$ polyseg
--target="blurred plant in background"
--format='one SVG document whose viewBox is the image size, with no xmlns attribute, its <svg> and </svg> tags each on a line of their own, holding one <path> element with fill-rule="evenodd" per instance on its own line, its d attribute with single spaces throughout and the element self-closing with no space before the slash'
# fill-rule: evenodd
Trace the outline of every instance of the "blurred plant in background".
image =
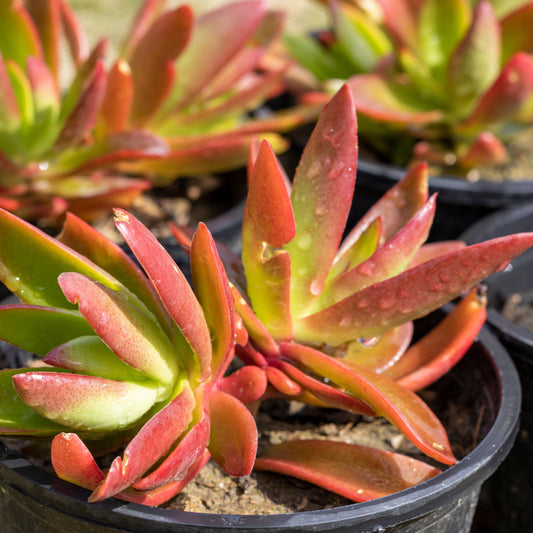
<svg viewBox="0 0 533 533">
<path fill-rule="evenodd" d="M 154 185 L 167 185 L 178 177 L 233 169 L 246 163 L 250 141 L 258 136 L 269 138 L 278 151 L 285 149 L 288 143 L 278 134 L 313 118 L 318 112 L 316 106 L 294 108 L 261 118 L 252 113 L 268 99 L 283 90 L 283 76 L 289 64 L 268 59 L 267 49 L 279 38 L 285 15 L 267 9 L 263 0 L 251 0 L 231 3 L 196 18 L 188 5 L 165 10 L 165 1 L 148 0 L 141 6 L 116 60 L 106 68 L 107 38 L 101 38 L 90 51 L 87 38 L 74 12 L 64 0 L 28 1 L 5 0 L 1 5 L 0 62 L 1 119 L 0 124 L 0 205 L 27 219 L 56 218 L 68 209 L 89 221 L 113 206 L 127 206 L 143 191 Z M 71 62 L 64 63 L 62 41 L 67 41 Z M 240 31 L 235 31 L 234 20 L 241 20 Z"/>
<path fill-rule="evenodd" d="M 530 134 L 533 121 L 533 35 L 530 30 L 533 19 L 533 2 L 524 0 L 516 2 L 454 0 L 446 3 L 433 0 L 414 2 L 407 0 L 343 0 L 327 2 L 333 27 L 312 36 L 286 36 L 286 44 L 291 53 L 315 78 L 315 89 L 325 92 L 325 101 L 344 79 L 353 91 L 358 112 L 360 137 L 385 159 L 402 166 L 424 160 L 440 170 L 444 168 L 454 174 L 467 174 L 470 179 L 479 178 L 479 172 L 468 172 L 472 169 L 502 164 L 509 159 L 507 144 L 521 134 Z"/>
</svg>

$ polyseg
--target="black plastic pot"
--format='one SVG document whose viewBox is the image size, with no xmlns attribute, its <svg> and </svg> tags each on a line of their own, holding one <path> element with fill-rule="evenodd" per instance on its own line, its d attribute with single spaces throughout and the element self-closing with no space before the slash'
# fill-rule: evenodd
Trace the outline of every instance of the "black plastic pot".
<svg viewBox="0 0 533 533">
<path fill-rule="evenodd" d="M 481 218 L 495 211 L 529 200 L 533 201 L 533 181 L 524 181 L 496 183 L 487 181 L 469 182 L 465 180 L 448 176 L 432 176 L 429 180 L 430 193 L 438 193 L 437 202 L 437 209 L 429 240 L 433 241 L 455 239 L 471 225 Z M 351 216 L 352 223 L 360 218 L 375 201 L 401 179 L 405 174 L 405 169 L 387 164 L 372 161 L 359 157 L 357 172 L 356 194 Z"/>
<path fill-rule="evenodd" d="M 465 533 L 470 530 L 481 486 L 493 473 L 507 454 L 516 436 L 520 403 L 520 387 L 516 371 L 506 352 L 494 336 L 485 327 L 467 355 L 452 371 L 434 385 L 439 398 L 458 397 L 460 392 L 466 394 L 465 402 L 473 425 L 479 424 L 479 444 L 457 464 L 429 481 L 396 494 L 369 502 L 313 512 L 257 516 L 200 514 L 145 507 L 112 499 L 98 504 L 87 504 L 88 492 L 63 481 L 30 464 L 16 453 L 3 448 L 0 452 L 0 521 L 2 533 L 99 533 L 104 532 L 171 533 L 175 532 L 278 531 L 282 532 L 337 531 L 342 532 Z M 443 316 L 440 311 L 421 322 L 426 329 Z"/>
<path fill-rule="evenodd" d="M 502 312 L 503 307 L 511 295 L 518 294 L 527 295 L 533 293 L 533 248 L 512 261 L 508 268 L 489 277 L 485 282 L 488 287 L 489 307 L 487 321 L 490 327 L 511 355 L 518 370 L 523 392 L 523 399 L 520 431 L 514 447 L 509 456 L 487 487 L 490 497 L 490 506 L 495 514 L 501 517 L 501 522 L 496 522 L 489 531 L 529 531 L 533 522 L 533 510 L 531 503 L 533 496 L 533 462 L 531 458 L 531 435 L 533 435 L 533 332 L 507 319 Z M 523 204 L 512 209 L 502 210 L 484 218 L 475 224 L 460 237 L 470 244 L 518 232 L 533 231 L 533 204 Z"/>
</svg>

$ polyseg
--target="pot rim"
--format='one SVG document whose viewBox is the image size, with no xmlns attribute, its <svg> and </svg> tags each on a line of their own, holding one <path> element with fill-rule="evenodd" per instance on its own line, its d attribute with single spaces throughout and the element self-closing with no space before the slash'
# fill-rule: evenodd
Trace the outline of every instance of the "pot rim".
<svg viewBox="0 0 533 533">
<path fill-rule="evenodd" d="M 485 356 L 490 363 L 498 381 L 501 393 L 500 405 L 494 423 L 483 440 L 462 460 L 434 478 L 398 493 L 371 501 L 324 510 L 273 515 L 222 515 L 190 512 L 148 507 L 113 499 L 95 504 L 86 503 L 89 491 L 63 481 L 32 465 L 17 454 L 0 449 L 0 478 L 25 490 L 42 503 L 53 505 L 81 518 L 97 520 L 107 517 L 102 523 L 116 525 L 123 519 L 154 524 L 154 531 L 172 531 L 174 526 L 178 528 L 188 527 L 187 531 L 217 531 L 233 529 L 244 531 L 298 529 L 307 530 L 330 523 L 362 527 L 373 525 L 382 517 L 385 525 L 391 525 L 391 519 L 399 523 L 428 513 L 436 508 L 452 503 L 478 487 L 493 473 L 509 452 L 518 431 L 521 396 L 519 377 L 509 355 L 494 335 L 484 326 L 480 332 L 478 341 L 484 348 Z M 2 458 L 2 450 L 8 458 Z"/>
<path fill-rule="evenodd" d="M 533 196 L 533 176 L 531 180 L 494 182 L 481 180 L 473 182 L 449 174 L 430 176 L 428 183 L 430 192 L 439 192 L 439 200 L 446 200 L 452 196 L 455 203 L 489 207 L 497 207 L 504 206 L 517 202 L 524 201 L 524 196 Z M 399 181 L 405 174 L 407 169 L 384 162 L 367 160 L 360 155 L 357 165 L 358 177 L 370 176 L 379 182 Z"/>
</svg>

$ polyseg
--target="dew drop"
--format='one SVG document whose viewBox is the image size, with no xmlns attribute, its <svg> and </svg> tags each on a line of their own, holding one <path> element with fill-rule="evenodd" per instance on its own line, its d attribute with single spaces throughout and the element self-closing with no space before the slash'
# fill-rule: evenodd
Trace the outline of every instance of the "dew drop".
<svg viewBox="0 0 533 533">
<path fill-rule="evenodd" d="M 339 325 L 342 327 L 347 327 L 351 325 L 353 321 L 353 315 L 349 314 L 347 315 L 346 315 L 340 320 Z"/>
<path fill-rule="evenodd" d="M 311 283 L 310 287 L 310 291 L 312 295 L 317 296 L 322 292 L 322 284 L 319 280 L 315 280 Z"/>
<path fill-rule="evenodd" d="M 358 301 L 356 308 L 357 307 L 359 309 L 363 309 L 369 306 L 370 304 L 370 300 L 364 298 Z"/>
<path fill-rule="evenodd" d="M 322 172 L 323 170 L 323 166 L 321 162 L 319 161 L 314 161 L 310 166 L 308 170 L 307 177 L 309 180 L 313 180 L 319 176 Z"/>
<path fill-rule="evenodd" d="M 312 243 L 312 237 L 310 233 L 306 232 L 299 236 L 297 240 L 297 244 L 300 249 L 305 250 L 309 249 Z"/>
<path fill-rule="evenodd" d="M 386 310 L 392 308 L 396 303 L 396 298 L 392 296 L 388 296 L 390 297 L 385 297 L 381 298 L 378 302 L 378 307 L 383 310 Z"/>
<path fill-rule="evenodd" d="M 365 261 L 357 267 L 357 272 L 363 275 L 369 276 L 369 277 L 373 275 L 374 273 L 375 267 L 375 263 L 374 263 L 370 261 Z"/>
<path fill-rule="evenodd" d="M 370 348 L 375 346 L 380 342 L 381 338 L 380 336 L 375 336 L 377 337 L 365 338 L 358 338 L 357 341 L 359 344 L 365 348 Z"/>
<path fill-rule="evenodd" d="M 315 208 L 315 215 L 318 217 L 325 215 L 327 212 L 328 211 L 326 206 L 322 204 L 317 204 Z"/>
<path fill-rule="evenodd" d="M 398 299 L 405 299 L 409 297 L 410 293 L 409 289 L 405 286 L 399 288 L 396 295 Z"/>
</svg>

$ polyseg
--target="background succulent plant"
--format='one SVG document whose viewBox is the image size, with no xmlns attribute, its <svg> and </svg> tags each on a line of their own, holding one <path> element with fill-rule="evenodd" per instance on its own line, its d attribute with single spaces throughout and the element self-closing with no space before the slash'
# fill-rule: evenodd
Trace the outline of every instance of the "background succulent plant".
<svg viewBox="0 0 533 533">
<path fill-rule="evenodd" d="M 31 220 L 41 217 L 53 218 L 69 210 L 89 220 L 117 205 L 127 207 L 143 191 L 154 185 L 167 185 L 178 177 L 234 169 L 246 163 L 250 141 L 257 136 L 267 136 L 278 150 L 286 149 L 287 142 L 278 134 L 316 117 L 317 107 L 300 106 L 265 117 L 254 115 L 253 111 L 283 88 L 283 74 L 289 65 L 268 60 L 268 51 L 277 40 L 284 22 L 283 13 L 269 10 L 263 0 L 244 0 L 223 6 L 196 17 L 188 4 L 167 10 L 163 0 L 143 2 L 116 60 L 108 67 L 108 37 L 99 35 L 93 50 L 89 49 L 83 29 L 74 12 L 64 0 L 46 2 L 5 0 L 2 4 L 0 87 L 2 92 L 0 134 L 0 206 Z M 62 28 L 70 46 L 72 61 L 65 61 L 62 53 Z M 236 19 L 243 21 L 242 31 L 236 32 L 233 25 Z"/>
<path fill-rule="evenodd" d="M 521 134 L 531 131 L 532 118 L 533 62 L 531 55 L 533 45 L 528 27 L 533 13 L 533 3 L 526 1 L 509 3 L 501 2 L 458 0 L 446 4 L 432 0 L 420 2 L 377 0 L 373 2 L 346 1 L 328 2 L 334 29 L 320 33 L 318 38 L 288 36 L 286 42 L 293 55 L 321 81 L 335 85 L 335 79 L 346 80 L 354 93 L 359 116 L 361 137 L 388 160 L 401 166 L 421 160 L 456 174 L 468 174 L 469 179 L 479 179 L 479 170 L 468 173 L 471 169 L 501 164 L 508 159 L 507 144 Z"/>
</svg>

